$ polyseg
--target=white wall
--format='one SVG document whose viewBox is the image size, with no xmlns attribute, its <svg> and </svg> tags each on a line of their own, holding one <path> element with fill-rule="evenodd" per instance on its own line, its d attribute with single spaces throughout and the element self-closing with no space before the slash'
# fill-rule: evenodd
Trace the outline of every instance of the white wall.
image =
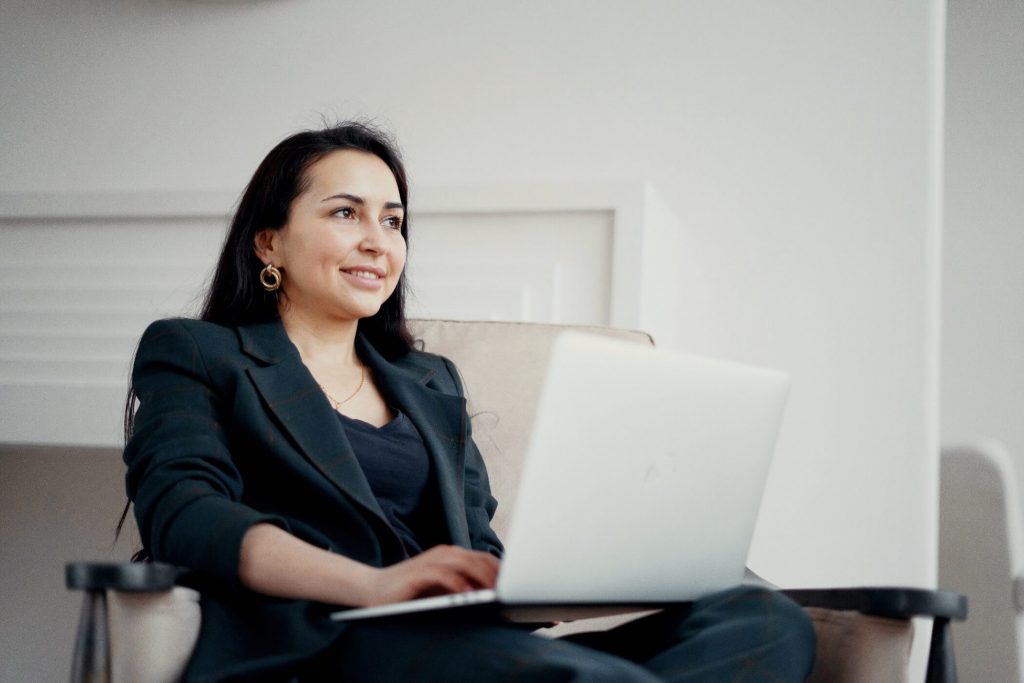
<svg viewBox="0 0 1024 683">
<path fill-rule="evenodd" d="M 961 442 L 980 435 L 1002 440 L 1015 460 L 1020 483 L 1024 487 L 1024 218 L 1024 3 L 1019 0 L 954 0 L 949 3 L 946 120 L 945 242 L 942 375 L 943 379 L 942 439 Z"/>
<path fill-rule="evenodd" d="M 268 147 L 296 127 L 317 124 L 320 115 L 370 115 L 399 133 L 413 178 L 420 186 L 615 180 L 650 181 L 687 226 L 679 237 L 678 345 L 689 350 L 790 369 L 796 381 L 751 561 L 755 570 L 788 585 L 889 584 L 932 585 L 935 571 L 935 497 L 939 144 L 943 5 L 937 0 L 818 2 L 814 0 L 687 2 L 368 2 L 318 0 L 206 3 L 165 0 L 7 0 L 0 7 L 0 192 L 239 189 Z"/>
</svg>

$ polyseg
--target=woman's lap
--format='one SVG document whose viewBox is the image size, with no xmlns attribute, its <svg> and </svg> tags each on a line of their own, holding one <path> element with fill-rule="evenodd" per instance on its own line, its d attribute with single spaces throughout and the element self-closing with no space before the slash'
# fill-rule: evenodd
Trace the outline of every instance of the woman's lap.
<svg viewBox="0 0 1024 683">
<path fill-rule="evenodd" d="M 652 682 L 660 680 L 633 663 L 568 641 L 547 639 L 510 625 L 484 623 L 416 620 L 408 622 L 394 621 L 350 626 L 327 655 L 315 664 L 316 674 L 302 678 L 302 682 L 357 681 L 361 683 L 388 683 L 398 681 L 476 682 L 533 681 L 540 683 L 570 681 L 637 681 Z"/>
<path fill-rule="evenodd" d="M 812 624 L 801 608 L 780 593 L 757 588 L 742 587 L 708 596 L 686 608 L 668 609 L 608 631 L 569 636 L 573 641 L 638 663 L 664 681 L 803 681 L 810 672 L 815 652 L 815 636 Z"/>
<path fill-rule="evenodd" d="M 506 624 L 419 620 L 394 620 L 350 625 L 303 681 L 459 681 L 472 682 L 544 681 L 732 681 L 801 681 L 809 672 L 814 652 L 813 629 L 801 610 L 779 594 L 759 589 L 741 588 L 707 597 L 687 608 L 667 610 L 605 632 L 580 634 L 561 639 L 548 639 Z"/>
</svg>

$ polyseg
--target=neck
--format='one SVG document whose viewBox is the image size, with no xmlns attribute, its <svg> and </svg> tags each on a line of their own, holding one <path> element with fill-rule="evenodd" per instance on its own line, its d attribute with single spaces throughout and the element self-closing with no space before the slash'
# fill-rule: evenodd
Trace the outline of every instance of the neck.
<svg viewBox="0 0 1024 683">
<path fill-rule="evenodd" d="M 308 365 L 319 365 L 326 362 L 332 365 L 356 366 L 360 364 L 355 351 L 355 340 L 358 327 L 358 320 L 333 320 L 320 317 L 312 318 L 295 311 L 286 309 L 281 311 L 281 321 L 289 338 L 298 350 L 303 361 Z"/>
</svg>

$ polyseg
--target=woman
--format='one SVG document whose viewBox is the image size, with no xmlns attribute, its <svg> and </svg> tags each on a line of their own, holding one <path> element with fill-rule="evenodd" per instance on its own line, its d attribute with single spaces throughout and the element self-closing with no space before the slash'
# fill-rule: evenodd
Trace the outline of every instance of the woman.
<svg viewBox="0 0 1024 683">
<path fill-rule="evenodd" d="M 133 392 L 140 402 L 125 452 L 127 484 L 146 551 L 155 559 L 189 567 L 203 577 L 203 628 L 186 680 L 481 680 L 726 680 L 744 670 L 748 680 L 803 680 L 813 658 L 813 633 L 799 608 L 772 593 L 744 588 L 700 601 L 689 610 L 668 611 L 610 632 L 561 640 L 544 639 L 510 625 L 413 619 L 340 625 L 324 618 L 337 605 L 361 606 L 494 586 L 503 546 L 488 525 L 496 507 L 481 457 L 472 442 L 457 372 L 448 360 L 415 350 L 404 319 L 404 270 L 408 229 L 406 175 L 398 153 L 384 135 L 366 125 L 350 124 L 293 135 L 276 146 L 261 163 L 240 201 L 200 320 L 164 320 L 149 326 L 140 343 L 133 372 Z"/>
</svg>

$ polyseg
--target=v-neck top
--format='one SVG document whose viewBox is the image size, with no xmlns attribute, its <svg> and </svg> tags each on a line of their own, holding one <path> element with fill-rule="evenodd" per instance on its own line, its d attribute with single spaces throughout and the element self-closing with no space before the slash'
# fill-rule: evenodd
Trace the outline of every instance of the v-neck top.
<svg viewBox="0 0 1024 683">
<path fill-rule="evenodd" d="M 414 556 L 439 541 L 439 515 L 427 492 L 432 473 L 429 454 L 415 425 L 401 412 L 397 412 L 396 418 L 380 427 L 338 413 L 343 428 L 369 484 L 389 523 L 402 541 L 408 556 Z"/>
</svg>

